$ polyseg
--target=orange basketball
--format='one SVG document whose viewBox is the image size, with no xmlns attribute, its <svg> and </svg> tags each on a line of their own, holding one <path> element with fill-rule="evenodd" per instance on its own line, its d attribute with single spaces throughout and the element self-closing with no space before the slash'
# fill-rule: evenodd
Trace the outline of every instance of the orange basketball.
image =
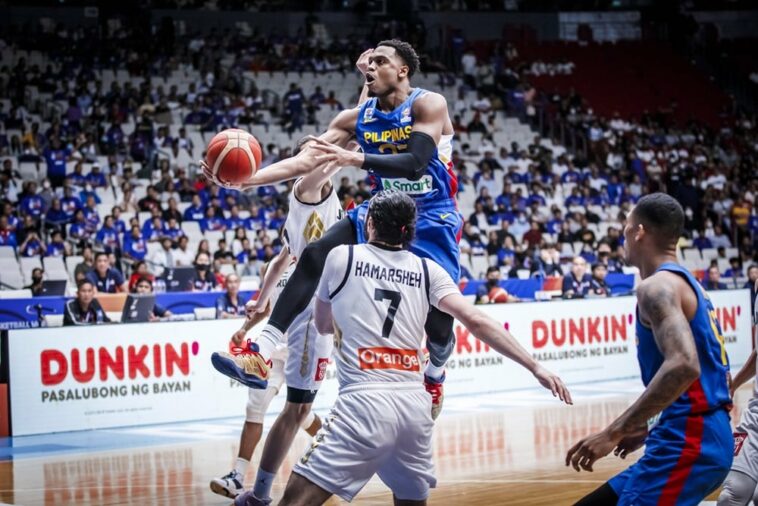
<svg viewBox="0 0 758 506">
<path fill-rule="evenodd" d="M 488 296 L 491 301 L 495 303 L 506 303 L 508 300 L 508 293 L 501 287 L 493 287 L 489 292 Z"/>
<path fill-rule="evenodd" d="M 219 133 L 212 138 L 206 149 L 206 162 L 209 168 L 209 172 L 215 182 L 222 186 L 229 188 L 235 188 L 251 179 L 260 165 L 262 157 L 260 145 L 255 137 L 242 129 L 228 129 Z"/>
</svg>

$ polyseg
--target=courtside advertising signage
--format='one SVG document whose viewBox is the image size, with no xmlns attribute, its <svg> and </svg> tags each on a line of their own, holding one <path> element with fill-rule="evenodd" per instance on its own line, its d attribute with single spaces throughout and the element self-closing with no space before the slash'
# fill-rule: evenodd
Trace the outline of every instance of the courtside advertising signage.
<svg viewBox="0 0 758 506">
<path fill-rule="evenodd" d="M 208 321 L 8 330 L 12 433 L 20 435 L 233 417 L 243 420 L 248 389 L 216 372 L 209 362 L 212 352 L 228 349 L 230 336 L 240 327 L 240 320 Z M 638 377 L 635 330 L 635 297 L 490 305 L 478 306 L 487 314 L 509 329 L 532 356 L 570 384 Z M 534 377 L 478 340 L 459 322 L 455 322 L 456 345 L 447 366 L 446 396 L 454 396 L 537 387 Z M 733 370 L 743 364 L 750 353 L 751 339 L 749 290 L 710 292 Z M 360 367 L 370 369 L 423 370 L 415 351 L 376 347 L 358 350 Z M 320 365 L 318 374 L 325 379 L 313 405 L 319 412 L 331 408 L 338 394 L 334 362 Z M 277 395 L 269 409 L 269 414 L 281 411 L 286 395 Z M 249 333 L 254 338 L 263 323 Z"/>
</svg>

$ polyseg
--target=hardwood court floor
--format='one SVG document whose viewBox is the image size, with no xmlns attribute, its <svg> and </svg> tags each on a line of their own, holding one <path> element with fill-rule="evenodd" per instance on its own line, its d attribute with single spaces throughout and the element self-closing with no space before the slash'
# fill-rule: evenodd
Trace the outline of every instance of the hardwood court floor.
<svg viewBox="0 0 758 506">
<path fill-rule="evenodd" d="M 577 473 L 563 465 L 566 450 L 581 437 L 604 427 L 635 398 L 640 389 L 635 381 L 575 386 L 576 406 L 565 407 L 537 390 L 474 397 L 449 399 L 435 430 L 434 449 L 438 487 L 432 493 L 429 503 L 436 505 L 556 505 L 571 504 L 638 458 L 638 452 L 625 461 L 612 457 L 600 460 L 594 473 Z M 192 423 L 15 438 L 0 445 L 5 461 L 0 462 L 0 503 L 26 505 L 229 505 L 231 501 L 212 494 L 208 488 L 209 478 L 226 474 L 234 461 L 241 418 Z M 391 504 L 391 496 L 382 483 L 374 478 L 353 502 L 360 505 Z M 293 446 L 275 484 L 274 497 L 279 498 L 292 466 L 308 444 L 308 437 L 302 432 Z M 737 420 L 751 393 L 749 387 L 743 387 L 738 393 L 733 419 Z M 257 449 L 246 482 L 252 483 L 262 444 Z M 328 504 L 343 504 L 341 500 L 334 499 Z"/>
</svg>

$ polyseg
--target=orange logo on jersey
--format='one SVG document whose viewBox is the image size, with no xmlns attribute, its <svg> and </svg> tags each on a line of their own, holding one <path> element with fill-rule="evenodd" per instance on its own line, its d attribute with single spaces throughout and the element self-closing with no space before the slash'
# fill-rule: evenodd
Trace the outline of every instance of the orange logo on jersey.
<svg viewBox="0 0 758 506">
<path fill-rule="evenodd" d="M 401 349 L 385 347 L 358 348 L 359 364 L 361 369 L 395 369 L 403 371 L 414 372 L 420 371 L 420 363 L 418 355 L 418 350 L 408 349 Z"/>
</svg>

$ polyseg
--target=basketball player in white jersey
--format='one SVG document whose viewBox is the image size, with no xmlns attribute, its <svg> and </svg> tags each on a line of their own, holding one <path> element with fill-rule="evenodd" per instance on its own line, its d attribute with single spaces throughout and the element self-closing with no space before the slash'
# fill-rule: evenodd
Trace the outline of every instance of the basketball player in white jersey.
<svg viewBox="0 0 758 506">
<path fill-rule="evenodd" d="M 735 432 L 735 449 L 734 458 L 731 469 L 725 481 L 717 503 L 718 506 L 746 506 L 752 501 L 754 505 L 758 506 L 758 356 L 754 342 L 753 351 L 745 364 L 733 379 L 731 386 L 733 398 L 735 390 L 752 378 L 755 380 L 753 396 L 749 401 Z M 758 305 L 754 305 L 753 318 L 753 333 L 754 339 L 758 338 Z M 758 294 L 754 302 L 758 303 Z M 755 287 L 758 291 L 758 280 Z"/>
<path fill-rule="evenodd" d="M 315 316 L 317 326 L 322 333 L 334 332 L 340 395 L 324 425 L 294 469 L 280 505 L 322 505 L 333 493 L 350 502 L 375 473 L 392 489 L 396 504 L 425 504 L 430 488 L 435 486 L 431 441 L 433 430 L 431 399 L 422 384 L 424 327 L 427 313 L 435 306 L 457 318 L 476 336 L 495 350 L 529 369 L 542 385 L 569 404 L 572 398 L 560 379 L 540 366 L 501 325 L 486 316 L 467 302 L 447 272 L 435 263 L 405 250 L 414 233 L 416 209 L 413 199 L 402 192 L 384 191 L 372 198 L 367 215 L 368 244 L 338 246 L 329 253 L 317 293 Z M 248 491 L 235 501 L 236 506 L 260 505 Z"/>
<path fill-rule="evenodd" d="M 248 400 L 246 408 L 246 417 L 240 437 L 238 454 L 233 470 L 223 477 L 213 479 L 210 483 L 210 487 L 213 492 L 222 496 L 234 498 L 244 491 L 244 477 L 254 451 L 262 436 L 264 417 L 272 400 L 279 392 L 284 382 L 284 373 L 287 356 L 287 346 L 284 342 L 276 351 L 272 359 L 271 377 L 266 390 L 248 388 Z M 276 301 L 287 282 L 289 275 L 294 269 L 294 263 L 286 248 L 283 248 L 282 253 L 261 269 L 263 287 L 253 307 L 266 308 L 262 311 L 255 311 L 248 315 L 241 329 L 234 334 L 230 343 L 230 351 L 233 353 L 241 351 L 246 333 L 269 315 L 271 307 Z M 311 412 L 299 425 L 311 435 L 315 435 L 322 423 L 317 416 Z M 281 272 L 283 264 L 285 272 Z"/>
<path fill-rule="evenodd" d="M 269 497 L 274 478 L 290 447 L 299 428 L 314 418 L 311 414 L 312 403 L 325 376 L 326 368 L 332 353 L 333 339 L 331 335 L 320 334 L 315 327 L 312 301 L 305 311 L 299 314 L 287 331 L 286 340 L 279 345 L 289 349 L 284 368 L 284 379 L 287 385 L 287 401 L 267 437 L 255 483 L 255 495 L 264 500 Z M 291 254 L 297 261 L 308 243 L 320 238 L 327 229 L 342 218 L 343 211 L 329 176 L 321 171 L 313 171 L 295 182 L 289 200 L 289 210 L 284 230 L 287 254 L 281 254 L 272 264 L 258 300 L 250 302 L 247 313 L 252 316 L 268 308 L 268 295 L 286 269 Z M 255 344 L 243 344 L 237 354 L 214 353 L 212 360 L 215 368 L 233 378 L 241 370 L 256 366 L 256 362 L 250 360 L 250 350 Z M 234 335 L 241 344 L 247 329 Z M 301 144 L 298 149 L 308 149 Z M 237 489 L 235 496 L 242 491 Z"/>
</svg>

